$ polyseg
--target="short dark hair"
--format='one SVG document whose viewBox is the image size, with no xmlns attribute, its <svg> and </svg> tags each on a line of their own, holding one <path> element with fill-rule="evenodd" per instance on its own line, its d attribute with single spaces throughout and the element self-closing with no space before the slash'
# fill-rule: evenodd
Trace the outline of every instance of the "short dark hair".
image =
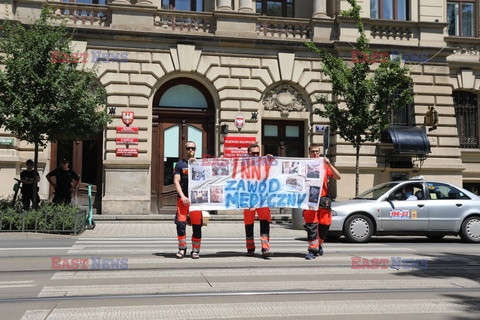
<svg viewBox="0 0 480 320">
<path fill-rule="evenodd" d="M 251 143 L 248 147 L 247 151 L 248 151 L 249 154 L 252 147 L 253 148 L 260 148 L 257 142 L 253 143 Z"/>
<path fill-rule="evenodd" d="M 29 159 L 26 161 L 26 165 L 34 165 L 34 164 L 33 160 Z"/>
<path fill-rule="evenodd" d="M 196 143 L 193 141 L 190 140 L 185 143 L 185 148 L 187 145 L 188 144 L 194 144 L 196 148 Z"/>
<path fill-rule="evenodd" d="M 321 148 L 321 145 L 317 143 L 313 143 L 309 146 L 308 150 L 311 151 L 312 148 Z"/>
</svg>

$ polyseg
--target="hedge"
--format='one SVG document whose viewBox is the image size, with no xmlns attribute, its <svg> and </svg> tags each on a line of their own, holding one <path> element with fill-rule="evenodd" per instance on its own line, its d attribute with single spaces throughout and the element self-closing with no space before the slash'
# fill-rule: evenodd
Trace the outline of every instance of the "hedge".
<svg viewBox="0 0 480 320">
<path fill-rule="evenodd" d="M 86 215 L 86 211 L 71 205 L 61 205 L 42 202 L 37 210 L 24 210 L 19 203 L 12 207 L 10 202 L 5 200 L 0 200 L 0 232 L 34 232 L 57 233 L 70 233 L 77 234 L 85 229 Z"/>
</svg>

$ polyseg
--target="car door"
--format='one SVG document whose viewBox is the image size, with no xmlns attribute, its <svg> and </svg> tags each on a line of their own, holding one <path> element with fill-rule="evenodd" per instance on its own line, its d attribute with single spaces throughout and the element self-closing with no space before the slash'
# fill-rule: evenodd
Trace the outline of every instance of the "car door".
<svg viewBox="0 0 480 320">
<path fill-rule="evenodd" d="M 429 231 L 455 231 L 459 228 L 462 218 L 468 209 L 468 204 L 471 200 L 468 196 L 455 187 L 445 183 L 429 182 L 427 184 L 428 198 L 428 205 L 430 210 L 429 221 Z"/>
<path fill-rule="evenodd" d="M 417 193 L 418 196 L 424 189 L 424 182 L 414 182 L 406 184 L 402 184 L 392 190 L 384 201 L 385 202 L 382 206 L 380 215 L 381 219 L 380 226 L 383 231 L 424 231 L 428 229 L 429 221 L 429 208 L 426 200 L 413 197 L 409 197 L 404 192 L 405 188 L 410 188 L 413 190 L 412 194 Z"/>
</svg>

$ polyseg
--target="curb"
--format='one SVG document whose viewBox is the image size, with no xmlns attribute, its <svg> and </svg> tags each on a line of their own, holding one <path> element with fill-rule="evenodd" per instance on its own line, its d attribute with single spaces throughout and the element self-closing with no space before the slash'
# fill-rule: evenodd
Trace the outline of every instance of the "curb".
<svg viewBox="0 0 480 320">
<path fill-rule="evenodd" d="M 155 221 L 161 222 L 166 221 L 173 221 L 176 215 L 172 214 L 161 214 L 139 215 L 103 215 L 93 214 L 93 220 L 97 222 L 132 222 Z M 233 214 L 210 214 L 209 221 L 243 221 L 243 215 Z M 272 213 L 272 221 L 279 222 L 292 222 L 292 217 L 288 214 L 276 214 Z"/>
</svg>

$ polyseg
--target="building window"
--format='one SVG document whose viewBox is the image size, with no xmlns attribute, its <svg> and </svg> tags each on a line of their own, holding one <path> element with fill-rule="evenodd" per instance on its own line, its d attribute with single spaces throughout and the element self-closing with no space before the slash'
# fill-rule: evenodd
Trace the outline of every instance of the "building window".
<svg viewBox="0 0 480 320">
<path fill-rule="evenodd" d="M 457 0 L 453 1 L 447 1 L 447 14 L 448 30 L 448 34 L 454 36 L 474 36 L 474 24 L 475 15 L 474 10 L 475 4 L 475 0 Z"/>
<path fill-rule="evenodd" d="M 409 16 L 410 6 L 409 0 L 370 0 L 370 18 L 375 19 L 381 19 L 404 20 L 409 20 Z"/>
<path fill-rule="evenodd" d="M 269 16 L 290 17 L 294 17 L 294 5 L 293 0 L 256 0 L 256 13 Z"/>
<path fill-rule="evenodd" d="M 413 103 L 409 104 L 409 105 L 395 109 L 392 110 L 392 117 L 391 124 L 394 126 L 406 126 L 413 125 L 415 124 L 413 108 Z"/>
<path fill-rule="evenodd" d="M 469 183 L 463 183 L 463 188 L 477 195 L 478 196 L 480 196 L 480 183 L 476 182 L 477 183 L 473 182 Z"/>
<path fill-rule="evenodd" d="M 162 0 L 162 9 L 172 10 L 189 11 L 193 11 L 202 12 L 203 10 L 203 0 Z"/>
<path fill-rule="evenodd" d="M 94 4 L 105 5 L 107 4 L 107 0 L 63 0 L 63 2 L 77 3 L 84 4 Z"/>
<path fill-rule="evenodd" d="M 453 93 L 458 134 L 460 141 L 460 146 L 463 148 L 479 148 L 478 125 L 478 98 L 477 94 L 459 91 Z"/>
<path fill-rule="evenodd" d="M 390 124 L 394 126 L 415 126 L 416 124 L 415 120 L 414 103 L 410 101 L 410 103 L 401 107 L 391 110 L 390 119 Z M 408 87 L 398 87 L 392 97 L 394 99 L 408 89 Z M 410 89 L 413 93 L 413 85 L 411 85 Z M 388 102 L 389 105 L 391 103 L 390 98 Z"/>
</svg>

